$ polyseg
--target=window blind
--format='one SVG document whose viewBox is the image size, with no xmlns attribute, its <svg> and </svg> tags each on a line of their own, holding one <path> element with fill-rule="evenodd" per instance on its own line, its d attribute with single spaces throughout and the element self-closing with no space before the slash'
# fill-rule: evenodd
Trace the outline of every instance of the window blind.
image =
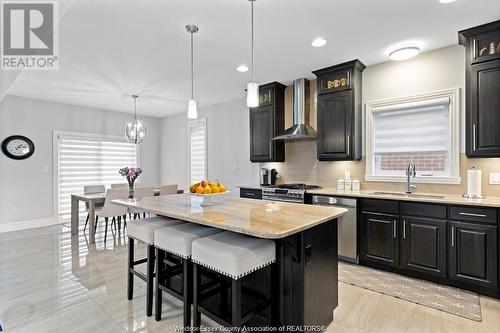
<svg viewBox="0 0 500 333">
<path fill-rule="evenodd" d="M 118 170 L 123 167 L 135 167 L 137 163 L 137 146 L 133 144 L 118 141 L 114 141 L 108 138 L 65 135 L 58 135 L 58 177 L 59 215 L 63 218 L 69 217 L 71 208 L 71 203 L 70 194 L 75 193 L 83 193 L 83 186 L 100 184 L 108 186 L 113 183 L 122 183 L 127 181 L 119 175 Z"/>
<path fill-rule="evenodd" d="M 431 103 L 406 105 L 402 104 L 397 107 L 376 109 L 373 113 L 373 124 L 374 128 L 373 137 L 373 154 L 425 152 L 447 151 L 449 146 L 449 99 L 438 99 Z"/>
<path fill-rule="evenodd" d="M 197 120 L 189 123 L 190 147 L 190 180 L 191 184 L 196 183 L 207 177 L 206 162 L 206 122 L 203 120 Z"/>
</svg>

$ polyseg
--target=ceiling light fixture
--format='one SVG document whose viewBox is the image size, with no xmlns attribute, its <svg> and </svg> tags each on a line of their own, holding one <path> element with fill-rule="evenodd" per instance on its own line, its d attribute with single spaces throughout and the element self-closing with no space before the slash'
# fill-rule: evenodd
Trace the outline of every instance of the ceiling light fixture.
<svg viewBox="0 0 500 333">
<path fill-rule="evenodd" d="M 188 110 L 187 115 L 188 119 L 197 119 L 198 117 L 197 106 L 197 102 L 194 98 L 194 50 L 193 39 L 194 33 L 198 33 L 199 29 L 196 25 L 186 25 L 186 29 L 188 33 L 190 33 L 191 61 L 191 97 L 188 103 Z"/>
<path fill-rule="evenodd" d="M 445 4 L 451 3 L 457 0 L 439 0 L 440 3 Z"/>
<path fill-rule="evenodd" d="M 416 56 L 420 53 L 420 49 L 417 47 L 411 46 L 413 47 L 405 47 L 394 50 L 395 51 L 390 52 L 389 56 L 391 60 L 399 61 L 404 60 L 406 60 L 412 58 Z"/>
<path fill-rule="evenodd" d="M 247 84 L 247 107 L 259 107 L 259 84 L 255 83 L 254 76 L 254 8 L 254 4 L 255 0 L 249 0 L 251 3 L 251 64 L 252 82 Z"/>
<path fill-rule="evenodd" d="M 243 65 L 241 65 L 237 67 L 237 71 L 242 72 L 246 72 L 248 71 L 248 67 L 247 66 L 242 64 Z"/>
<path fill-rule="evenodd" d="M 317 38 L 313 40 L 311 44 L 314 47 L 321 47 L 327 44 L 327 41 L 325 39 L 321 38 Z"/>
<path fill-rule="evenodd" d="M 137 118 L 137 107 L 136 102 L 139 95 L 132 95 L 134 102 L 134 119 L 130 120 L 126 123 L 125 134 L 127 141 L 131 143 L 138 144 L 142 142 L 145 138 L 147 133 L 147 129 L 145 123 L 141 120 Z"/>
</svg>

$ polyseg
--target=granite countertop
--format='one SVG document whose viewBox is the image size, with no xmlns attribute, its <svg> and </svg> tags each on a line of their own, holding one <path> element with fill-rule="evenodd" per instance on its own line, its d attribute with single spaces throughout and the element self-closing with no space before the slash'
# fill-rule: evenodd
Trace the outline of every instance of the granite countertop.
<svg viewBox="0 0 500 333">
<path fill-rule="evenodd" d="M 151 212 L 155 214 L 187 221 L 236 232 L 260 238 L 277 239 L 286 237 L 339 217 L 348 211 L 342 208 L 306 205 L 291 203 L 239 198 L 223 195 L 215 196 L 212 200 L 221 204 L 210 206 L 200 206 L 204 198 L 188 194 L 179 194 L 137 199 L 125 199 L 113 200 L 114 203 Z"/>
</svg>

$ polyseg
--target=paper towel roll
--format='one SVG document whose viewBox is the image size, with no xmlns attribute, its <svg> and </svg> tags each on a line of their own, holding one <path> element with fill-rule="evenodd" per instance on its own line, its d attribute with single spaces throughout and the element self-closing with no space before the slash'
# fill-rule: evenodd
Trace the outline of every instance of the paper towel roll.
<svg viewBox="0 0 500 333">
<path fill-rule="evenodd" d="M 481 170 L 473 169 L 471 169 L 467 171 L 467 194 L 470 196 L 481 196 L 481 177 L 482 175 Z"/>
</svg>

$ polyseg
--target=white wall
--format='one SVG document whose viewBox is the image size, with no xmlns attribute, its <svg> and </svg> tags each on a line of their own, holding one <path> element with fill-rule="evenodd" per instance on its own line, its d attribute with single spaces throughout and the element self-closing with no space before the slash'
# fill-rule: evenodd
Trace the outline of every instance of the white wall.
<svg viewBox="0 0 500 333">
<path fill-rule="evenodd" d="M 92 109 L 11 96 L 7 96 L 0 104 L 0 139 L 15 134 L 24 135 L 30 138 L 35 144 L 35 154 L 28 159 L 19 161 L 10 159 L 1 153 L 0 162 L 0 224 L 45 218 L 54 217 L 53 206 L 54 195 L 53 188 L 53 130 L 93 133 L 122 136 L 124 132 L 124 123 L 132 116 L 127 114 L 96 109 Z M 159 185 L 160 176 L 159 119 L 143 118 L 148 126 L 148 136 L 139 148 L 139 166 L 143 168 L 144 172 L 141 176 L 141 181 Z"/>
<path fill-rule="evenodd" d="M 219 180 L 224 183 L 233 194 L 238 195 L 237 185 L 257 183 L 258 179 L 258 164 L 252 164 L 249 160 L 249 117 L 245 99 L 243 98 L 215 105 L 199 110 L 199 117 L 207 117 L 207 137 L 208 179 L 213 180 Z M 163 118 L 161 124 L 161 150 L 162 162 L 161 179 L 163 184 L 172 183 L 178 183 L 182 189 L 187 189 L 189 185 L 188 144 L 187 119 L 186 114 L 184 113 Z"/>
</svg>

